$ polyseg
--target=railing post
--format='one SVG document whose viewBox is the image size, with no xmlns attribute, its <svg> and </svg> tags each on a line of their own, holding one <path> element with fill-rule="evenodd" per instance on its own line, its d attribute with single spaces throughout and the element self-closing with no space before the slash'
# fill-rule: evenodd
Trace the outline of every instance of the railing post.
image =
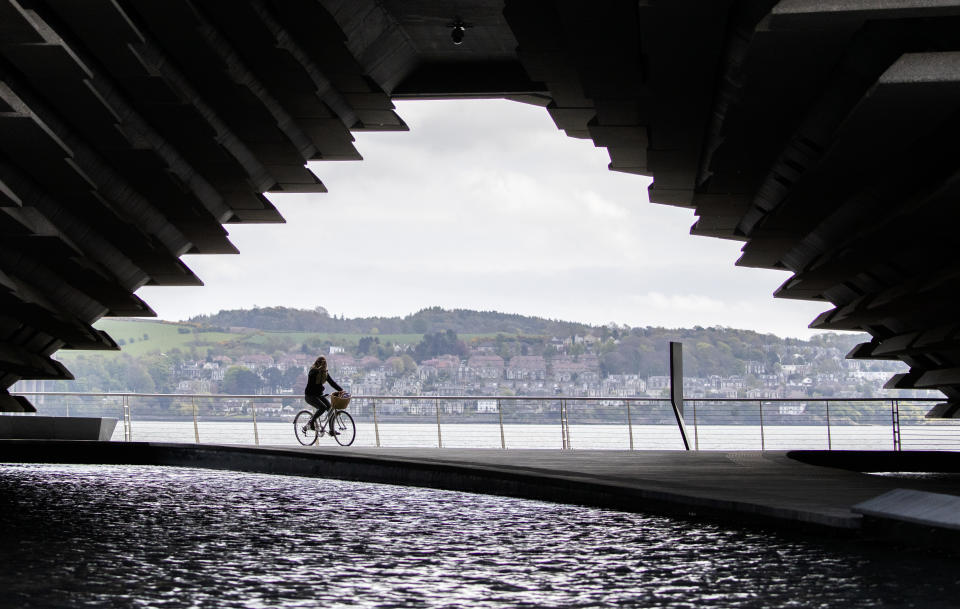
<svg viewBox="0 0 960 609">
<path fill-rule="evenodd" d="M 255 445 L 259 446 L 259 441 L 258 428 L 256 414 L 256 404 L 254 400 L 250 400 L 250 404 L 253 420 L 253 424 L 255 439 Z"/>
<path fill-rule="evenodd" d="M 828 447 L 828 451 L 832 450 L 831 424 L 830 420 L 830 416 L 829 401 L 826 401 L 826 419 L 827 431 Z"/>
<path fill-rule="evenodd" d="M 380 448 L 380 437 L 379 432 L 377 412 L 376 405 L 376 401 L 372 399 L 372 404 L 373 416 L 375 431 L 375 437 L 376 447 Z"/>
<path fill-rule="evenodd" d="M 503 423 L 502 408 L 502 403 L 500 399 L 497 399 L 497 406 L 499 418 L 499 423 L 501 442 L 501 448 L 505 450 L 505 439 Z"/>
<path fill-rule="evenodd" d="M 564 407 L 565 414 L 564 418 L 566 429 L 567 445 L 567 449 L 570 450 L 572 449 L 572 440 L 570 431 L 569 420 L 569 413 L 568 406 L 565 402 L 565 409 Z"/>
<path fill-rule="evenodd" d="M 127 442 L 132 441 L 132 424 L 129 403 L 129 396 L 125 393 L 122 398 L 125 429 L 125 438 Z"/>
<path fill-rule="evenodd" d="M 561 430 L 562 450 L 567 450 L 567 440 L 565 424 L 564 418 L 565 416 L 565 400 L 561 399 L 560 402 L 560 424 Z"/>
<path fill-rule="evenodd" d="M 697 400 L 692 400 L 693 412 L 693 418 L 695 437 L 695 450 L 699 451 L 699 438 L 698 434 L 697 411 Z"/>
<path fill-rule="evenodd" d="M 195 443 L 199 444 L 198 417 L 196 401 L 196 397 L 191 397 L 192 406 L 193 410 L 193 421 L 195 436 Z"/>
<path fill-rule="evenodd" d="M 435 407 L 437 426 L 438 444 L 438 448 L 442 448 L 442 440 L 440 418 L 439 403 L 439 399 L 435 399 Z"/>
<path fill-rule="evenodd" d="M 626 406 L 628 423 L 629 443 L 629 450 L 634 450 L 634 441 L 632 429 L 632 420 L 631 415 L 630 400 L 625 400 Z"/>
<path fill-rule="evenodd" d="M 763 402 L 761 399 L 759 402 L 760 425 L 761 445 L 761 451 L 765 450 L 765 436 L 764 431 L 763 408 Z"/>
<path fill-rule="evenodd" d="M 898 451 L 902 450 L 902 442 L 900 434 L 899 407 L 899 400 L 891 400 L 892 431 L 893 433 L 893 450 Z"/>
</svg>

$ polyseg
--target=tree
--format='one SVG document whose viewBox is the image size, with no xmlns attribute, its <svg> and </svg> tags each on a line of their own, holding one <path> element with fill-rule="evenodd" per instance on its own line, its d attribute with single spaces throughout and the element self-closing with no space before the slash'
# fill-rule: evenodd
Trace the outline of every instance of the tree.
<svg viewBox="0 0 960 609">
<path fill-rule="evenodd" d="M 404 366 L 403 374 L 411 374 L 417 371 L 417 365 L 413 358 L 408 354 L 405 353 L 400 356 Z"/>
<path fill-rule="evenodd" d="M 253 372 L 245 368 L 237 366 L 231 366 L 225 373 L 223 382 L 223 386 L 225 393 L 247 395 L 255 393 L 260 384 L 260 378 Z"/>
<path fill-rule="evenodd" d="M 381 344 L 377 345 L 377 349 L 376 356 L 381 359 L 386 359 L 392 356 L 395 352 L 394 347 L 392 343 L 388 341 L 386 344 Z"/>
<path fill-rule="evenodd" d="M 283 371 L 282 384 L 285 388 L 295 388 L 299 383 L 300 377 L 304 376 L 302 369 L 295 367 L 290 367 Z"/>
<path fill-rule="evenodd" d="M 438 355 L 450 354 L 462 357 L 467 356 L 468 350 L 464 342 L 458 339 L 456 332 L 449 330 L 425 334 L 422 340 L 416 346 L 414 351 L 417 361 L 422 361 Z"/>
<path fill-rule="evenodd" d="M 146 370 L 152 379 L 155 387 L 154 391 L 165 393 L 172 392 L 175 388 L 175 384 L 172 380 L 171 369 L 171 365 L 167 357 L 163 356 L 154 355 L 152 356 L 145 356 L 139 360 L 145 366 Z"/>
<path fill-rule="evenodd" d="M 262 376 L 265 385 L 269 390 L 270 392 L 274 392 L 283 385 L 283 375 L 282 371 L 275 367 L 269 367 L 263 371 Z"/>
<path fill-rule="evenodd" d="M 138 393 L 153 393 L 155 390 L 155 385 L 153 379 L 143 366 L 136 362 L 131 362 L 127 367 L 124 379 L 129 390 Z"/>
<path fill-rule="evenodd" d="M 378 355 L 379 338 L 368 336 L 366 336 L 359 339 L 358 343 L 357 352 L 358 355 Z"/>
<path fill-rule="evenodd" d="M 402 358 L 397 356 L 388 358 L 385 363 L 389 366 L 393 375 L 396 376 L 402 375 L 404 371 L 404 364 Z"/>
</svg>

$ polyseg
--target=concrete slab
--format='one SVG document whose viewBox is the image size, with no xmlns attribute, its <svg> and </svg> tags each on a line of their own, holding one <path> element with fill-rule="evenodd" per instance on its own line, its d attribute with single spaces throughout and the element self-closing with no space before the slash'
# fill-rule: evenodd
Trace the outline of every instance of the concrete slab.
<svg viewBox="0 0 960 609">
<path fill-rule="evenodd" d="M 852 507 L 852 511 L 877 519 L 887 519 L 932 527 L 955 530 L 960 530 L 960 497 L 956 496 L 906 489 L 896 489 Z"/>
<path fill-rule="evenodd" d="M 78 440 L 91 441 L 109 441 L 118 422 L 117 418 L 101 417 L 59 417 L 26 415 L 28 416 L 0 416 L 0 439 Z"/>
<path fill-rule="evenodd" d="M 440 465 L 494 474 L 500 473 L 520 476 L 534 484 L 583 485 L 620 498 L 619 507 L 638 511 L 665 509 L 762 523 L 789 522 L 848 529 L 860 528 L 861 515 L 850 509 L 855 505 L 895 488 L 910 486 L 960 495 L 960 478 L 894 479 L 804 463 L 790 457 L 786 452 L 724 451 L 594 451 L 443 449 L 357 449 L 305 449 L 318 454 L 347 454 L 388 461 L 409 466 Z"/>
</svg>

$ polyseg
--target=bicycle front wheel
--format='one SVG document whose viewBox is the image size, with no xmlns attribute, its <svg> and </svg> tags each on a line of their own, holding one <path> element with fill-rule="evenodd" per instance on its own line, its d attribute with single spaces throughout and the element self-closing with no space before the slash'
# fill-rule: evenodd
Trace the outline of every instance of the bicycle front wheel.
<svg viewBox="0 0 960 609">
<path fill-rule="evenodd" d="M 351 415 L 344 410 L 340 410 L 334 415 L 333 422 L 333 427 L 339 433 L 334 436 L 338 444 L 342 446 L 350 446 L 354 441 L 356 433 L 355 425 Z"/>
<path fill-rule="evenodd" d="M 317 440 L 318 434 L 316 427 L 311 428 L 310 423 L 313 413 L 307 410 L 303 410 L 298 413 L 294 420 L 294 429 L 296 437 L 300 444 L 307 446 L 314 444 Z"/>
</svg>

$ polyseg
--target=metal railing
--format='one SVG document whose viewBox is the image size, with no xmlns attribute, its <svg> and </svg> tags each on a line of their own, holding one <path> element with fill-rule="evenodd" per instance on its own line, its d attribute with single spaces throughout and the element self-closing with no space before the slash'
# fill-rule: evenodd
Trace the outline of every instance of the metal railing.
<svg viewBox="0 0 960 609">
<path fill-rule="evenodd" d="M 623 450 L 684 448 L 668 398 L 618 397 L 445 396 L 354 395 L 349 411 L 358 425 L 356 446 L 406 447 L 610 449 Z M 684 414 L 693 450 L 861 449 L 866 450 L 960 450 L 960 421 L 924 418 L 935 399 L 821 399 L 727 399 L 685 399 Z M 296 445 L 291 423 L 295 413 L 307 407 L 298 395 L 246 395 L 26 392 L 42 414 L 62 416 L 111 416 L 119 419 L 113 440 L 273 445 Z"/>
</svg>

